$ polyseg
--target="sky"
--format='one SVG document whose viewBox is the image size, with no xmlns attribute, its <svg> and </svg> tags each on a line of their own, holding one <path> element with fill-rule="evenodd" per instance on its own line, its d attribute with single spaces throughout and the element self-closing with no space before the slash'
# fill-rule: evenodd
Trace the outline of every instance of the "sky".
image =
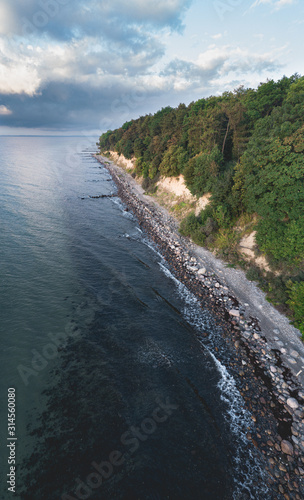
<svg viewBox="0 0 304 500">
<path fill-rule="evenodd" d="M 255 88 L 262 82 L 296 74 L 304 75 L 302 47 L 304 40 L 304 0 L 152 0 L 0 0 L 0 135 L 44 134 L 49 135 L 98 135 L 107 130 L 119 127 L 126 121 L 150 113 L 169 105 L 174 107 L 182 102 L 186 104 L 201 98 L 232 91 L 240 86 Z"/>
</svg>

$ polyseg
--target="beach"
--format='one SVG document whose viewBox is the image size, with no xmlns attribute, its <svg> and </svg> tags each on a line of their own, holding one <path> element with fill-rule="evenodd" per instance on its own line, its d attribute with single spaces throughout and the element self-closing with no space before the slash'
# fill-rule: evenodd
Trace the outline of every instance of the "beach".
<svg viewBox="0 0 304 500">
<path fill-rule="evenodd" d="M 109 170 L 118 190 L 118 195 L 124 203 L 127 209 L 135 215 L 142 229 L 154 243 L 168 264 L 173 276 L 193 293 L 203 308 L 210 309 L 224 333 L 221 347 L 215 346 L 212 339 L 206 339 L 218 360 L 224 365 L 234 380 L 254 423 L 254 427 L 247 434 L 247 439 L 264 459 L 270 488 L 273 493 L 272 498 L 300 499 L 304 497 L 304 412 L 302 408 L 304 401 L 304 347 L 298 331 L 290 324 L 288 320 L 266 301 L 265 296 L 254 283 L 247 280 L 243 271 L 229 268 L 225 263 L 203 248 L 196 245 L 179 234 L 177 221 L 151 197 L 146 195 L 140 185 L 123 169 L 101 155 L 96 155 L 97 160 Z"/>
</svg>

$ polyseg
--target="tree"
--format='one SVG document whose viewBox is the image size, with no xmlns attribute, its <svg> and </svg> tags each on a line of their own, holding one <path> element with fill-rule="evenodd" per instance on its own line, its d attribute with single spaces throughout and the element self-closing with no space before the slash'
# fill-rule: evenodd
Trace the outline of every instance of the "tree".
<svg viewBox="0 0 304 500">
<path fill-rule="evenodd" d="M 220 171 L 223 161 L 223 156 L 219 150 L 218 146 L 215 146 L 210 153 L 204 152 L 189 160 L 184 172 L 186 182 L 193 195 L 201 196 L 211 190 Z"/>
</svg>

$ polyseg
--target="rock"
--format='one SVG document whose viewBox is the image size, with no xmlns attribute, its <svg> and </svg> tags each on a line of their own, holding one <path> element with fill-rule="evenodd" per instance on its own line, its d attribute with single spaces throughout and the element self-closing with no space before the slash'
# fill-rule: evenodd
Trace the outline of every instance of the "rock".
<svg viewBox="0 0 304 500">
<path fill-rule="evenodd" d="M 281 443 L 281 449 L 283 452 L 284 453 L 288 455 L 293 455 L 293 446 L 289 441 L 285 440 L 284 439 Z"/>
<path fill-rule="evenodd" d="M 276 366 L 275 368 L 272 364 L 270 367 L 270 371 L 273 373 L 276 373 L 277 371 Z"/>
<path fill-rule="evenodd" d="M 240 315 L 239 311 L 235 309 L 231 309 L 229 312 L 230 315 L 234 317 L 240 317 Z"/>
<path fill-rule="evenodd" d="M 296 360 L 294 358 L 288 357 L 287 359 L 289 363 L 294 364 L 296 364 Z"/>
<path fill-rule="evenodd" d="M 293 435 L 292 437 L 292 441 L 296 444 L 299 444 L 299 440 Z"/>
<path fill-rule="evenodd" d="M 297 351 L 293 350 L 290 351 L 290 356 L 294 358 L 296 358 L 300 355 L 299 354 Z"/>
<path fill-rule="evenodd" d="M 206 273 L 206 269 L 204 268 L 200 268 L 197 273 L 199 275 L 205 275 Z"/>
<path fill-rule="evenodd" d="M 288 406 L 293 409 L 297 409 L 298 407 L 299 406 L 297 401 L 295 400 L 297 399 L 292 398 L 288 398 L 287 401 Z"/>
</svg>

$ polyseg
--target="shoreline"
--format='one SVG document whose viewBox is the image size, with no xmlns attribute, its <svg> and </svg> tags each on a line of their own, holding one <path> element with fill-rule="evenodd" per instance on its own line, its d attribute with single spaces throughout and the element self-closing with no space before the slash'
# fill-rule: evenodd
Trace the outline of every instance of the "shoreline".
<svg viewBox="0 0 304 500">
<path fill-rule="evenodd" d="M 173 275 L 180 281 L 195 295 L 202 307 L 212 312 L 223 332 L 223 348 L 216 352 L 217 358 L 226 366 L 236 382 L 237 387 L 244 400 L 246 408 L 251 412 L 255 429 L 247 433 L 247 438 L 264 459 L 269 481 L 269 487 L 274 499 L 304 499 L 304 412 L 302 408 L 304 404 L 304 346 L 300 339 L 298 330 L 291 326 L 286 318 L 277 311 L 266 301 L 265 296 L 253 283 L 248 281 L 242 271 L 229 268 L 205 249 L 197 246 L 179 234 L 177 221 L 151 197 L 144 194 L 144 191 L 126 171 L 101 155 L 93 156 L 109 171 L 118 189 L 118 196 L 133 213 L 144 231 L 155 244 L 169 265 Z"/>
</svg>

